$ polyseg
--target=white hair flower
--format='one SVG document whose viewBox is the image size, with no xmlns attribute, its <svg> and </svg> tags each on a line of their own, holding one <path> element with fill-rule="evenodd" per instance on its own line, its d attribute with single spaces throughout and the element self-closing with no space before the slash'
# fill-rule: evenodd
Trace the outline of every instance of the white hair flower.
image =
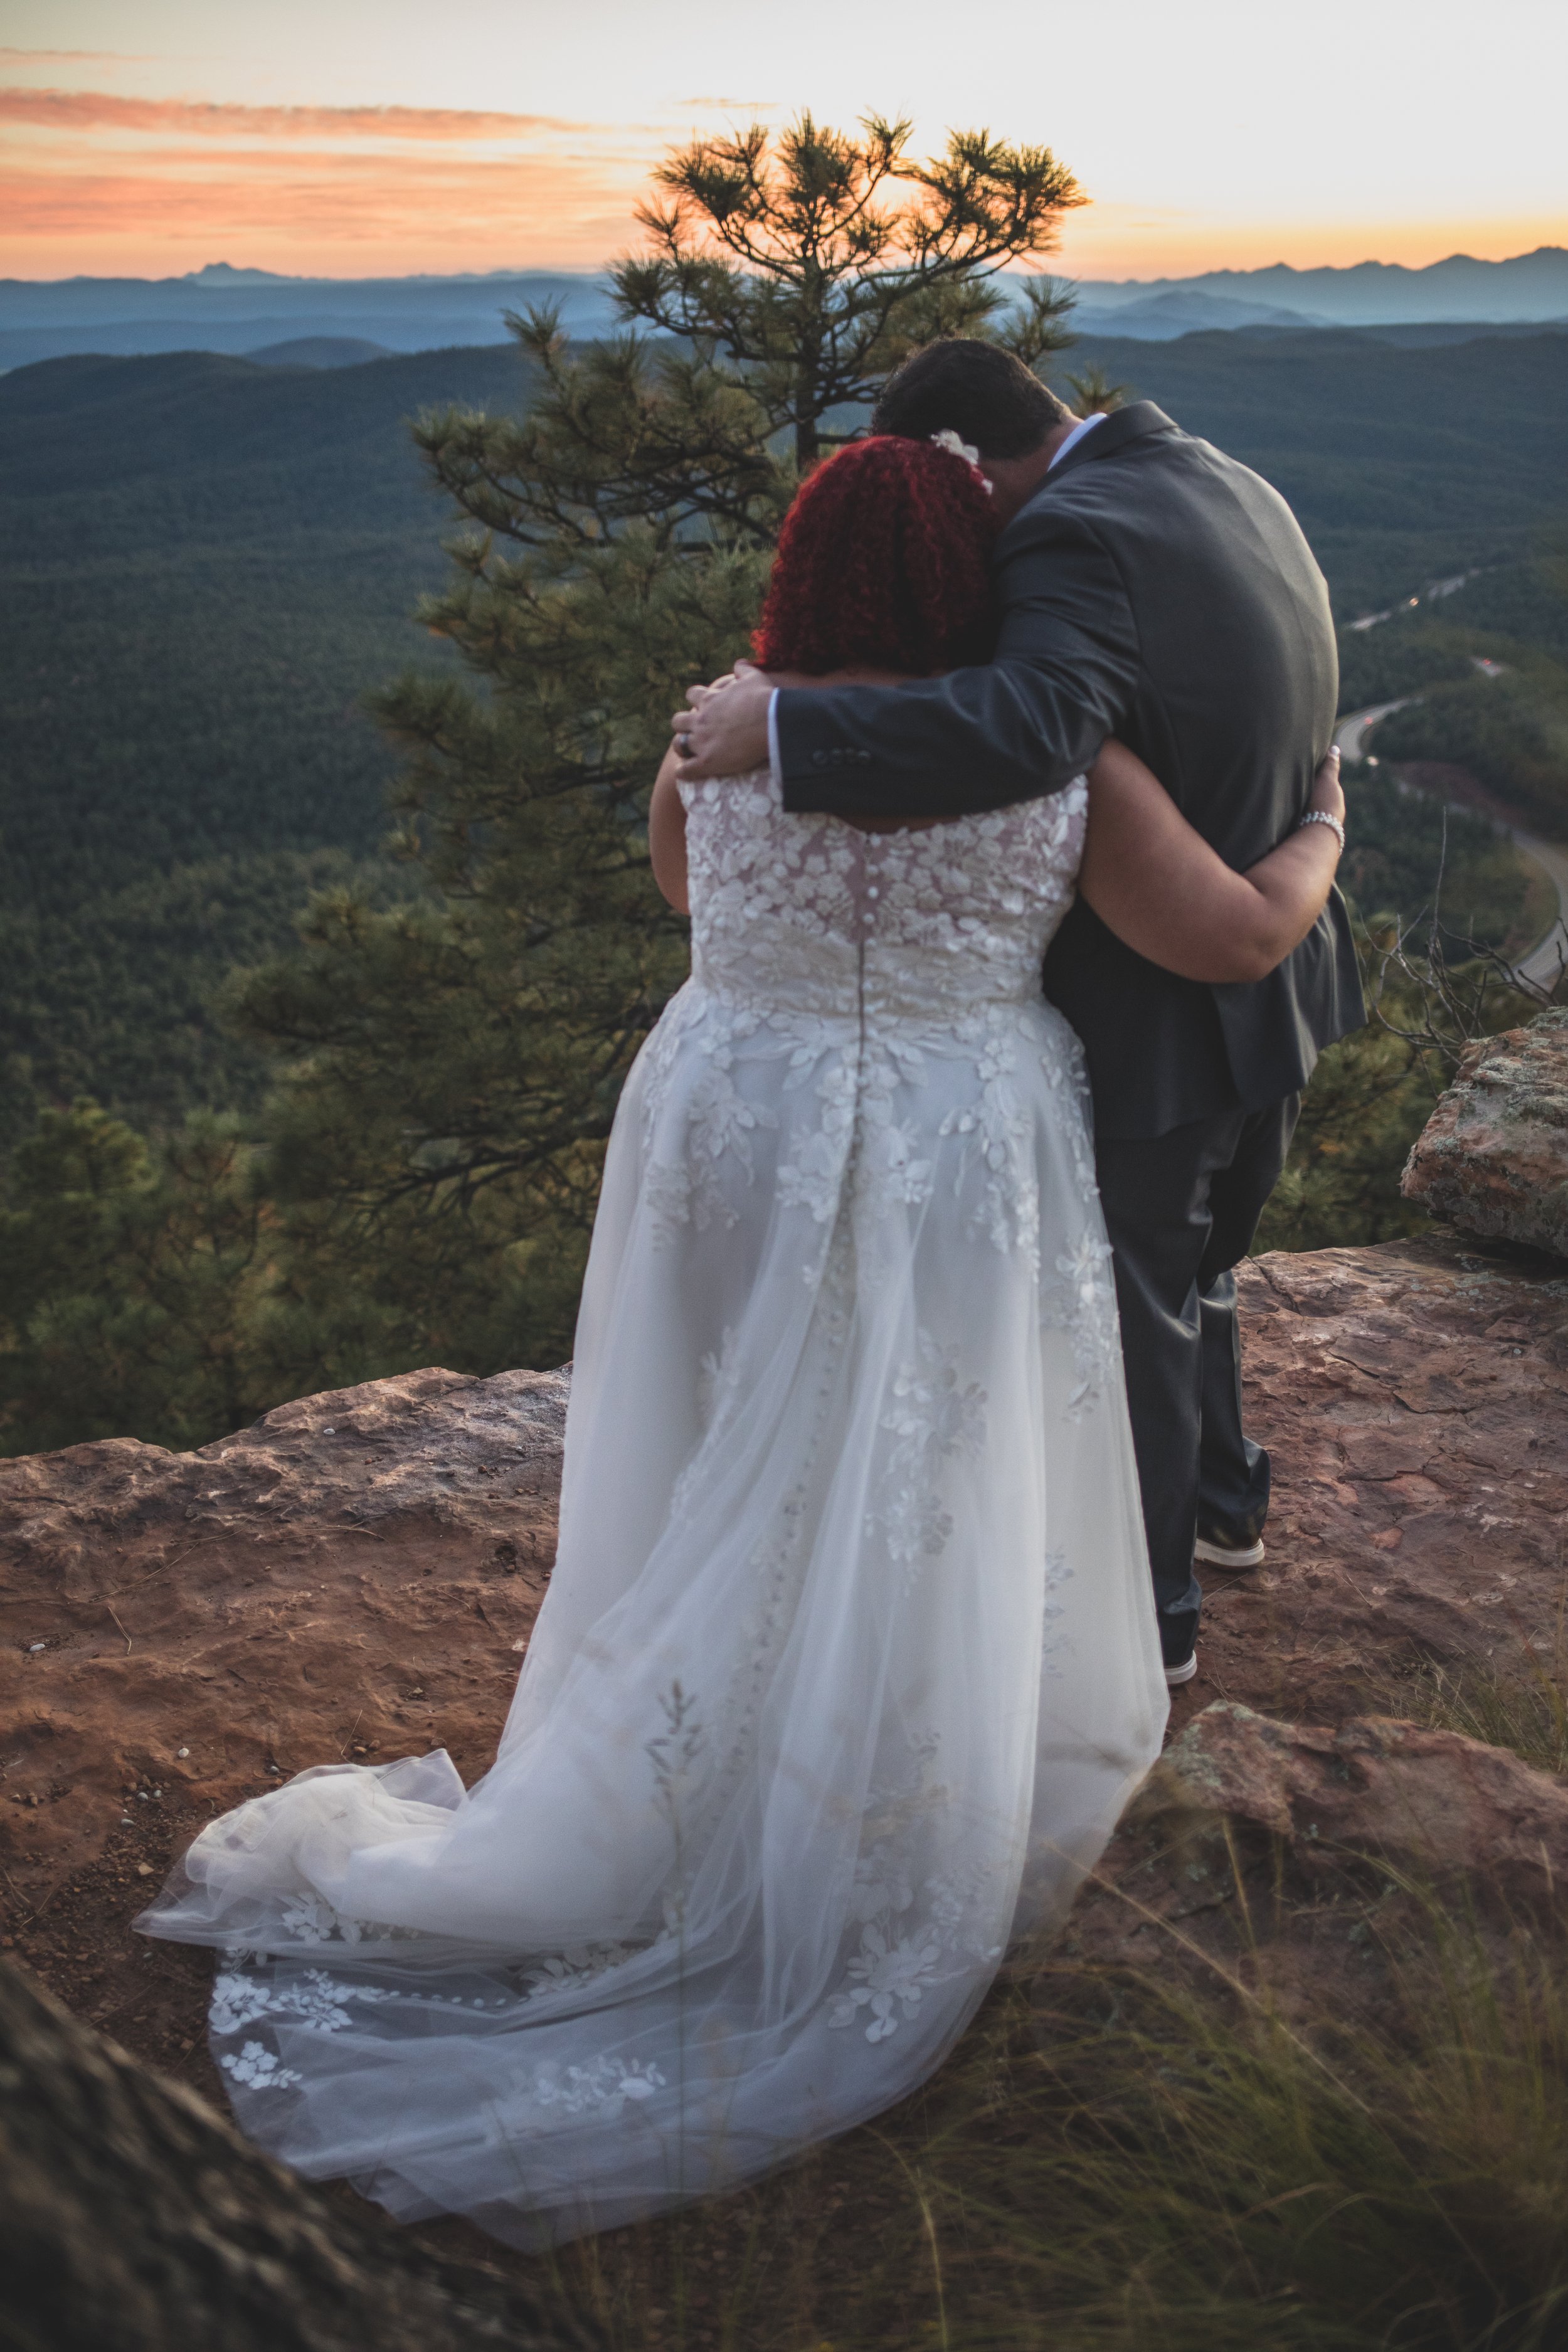
<svg viewBox="0 0 1568 2352">
<path fill-rule="evenodd" d="M 953 429 L 943 429 L 929 436 L 933 445 L 959 457 L 970 466 L 989 495 L 993 489 L 993 485 L 980 467 L 978 448 L 965 443 Z"/>
</svg>

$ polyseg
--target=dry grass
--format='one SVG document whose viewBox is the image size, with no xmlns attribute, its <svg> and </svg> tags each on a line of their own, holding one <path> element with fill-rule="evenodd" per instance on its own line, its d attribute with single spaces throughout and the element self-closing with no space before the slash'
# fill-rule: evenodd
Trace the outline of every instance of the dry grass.
<svg viewBox="0 0 1568 2352">
<path fill-rule="evenodd" d="M 1537 1769 L 1559 1774 L 1568 1773 L 1568 1660 L 1561 1624 L 1551 1654 L 1522 1650 L 1516 1659 L 1504 1664 L 1451 1672 L 1434 1664 L 1422 1675 L 1405 1708 L 1414 1720 L 1510 1749 Z"/>
<path fill-rule="evenodd" d="M 816 2152 L 790 2175 L 715 2207 L 566 2251 L 557 2264 L 568 2294 L 598 2313 L 617 2352 L 1560 2352 L 1568 2342 L 1568 2001 L 1560 1978 L 1525 1931 L 1500 1939 L 1409 1889 L 1400 1950 L 1385 1953 L 1392 2007 L 1376 2035 L 1322 2020 L 1294 2029 L 1265 2005 L 1163 1988 L 1147 1977 L 1063 1970 L 1003 1987 L 942 2077 L 879 2127 Z"/>
</svg>

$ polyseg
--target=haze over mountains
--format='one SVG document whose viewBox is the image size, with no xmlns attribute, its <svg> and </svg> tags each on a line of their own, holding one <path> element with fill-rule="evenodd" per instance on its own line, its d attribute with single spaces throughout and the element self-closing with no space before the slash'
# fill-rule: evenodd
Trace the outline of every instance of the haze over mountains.
<svg viewBox="0 0 1568 2352">
<path fill-rule="evenodd" d="M 289 278 L 216 263 L 182 278 L 157 280 L 81 278 L 53 281 L 0 280 L 0 370 L 79 353 L 129 356 L 195 349 L 242 356 L 289 341 L 342 337 L 395 353 L 507 341 L 504 313 L 552 300 L 561 307 L 563 324 L 578 337 L 603 331 L 614 321 L 605 282 L 596 275 L 537 272 L 339 280 Z"/>
<path fill-rule="evenodd" d="M 162 279 L 76 278 L 53 281 L 0 280 L 0 371 L 72 353 L 141 355 L 184 349 L 270 357 L 279 345 L 353 342 L 353 356 L 505 341 L 504 313 L 548 301 L 559 305 L 565 328 L 578 337 L 603 332 L 615 322 L 606 280 L 595 273 L 531 272 L 346 279 L 290 278 L 216 263 L 184 277 Z M 1348 268 L 1296 269 L 1282 264 L 1248 271 L 1219 270 L 1184 279 L 1081 282 L 1075 322 L 1080 332 L 1162 341 L 1195 331 L 1333 325 L 1372 331 L 1466 327 L 1480 331 L 1530 323 L 1568 326 L 1568 249 L 1548 247 L 1497 263 L 1458 255 L 1420 269 L 1369 261 Z M 300 364 L 334 364 L 327 349 L 294 355 Z"/>
</svg>

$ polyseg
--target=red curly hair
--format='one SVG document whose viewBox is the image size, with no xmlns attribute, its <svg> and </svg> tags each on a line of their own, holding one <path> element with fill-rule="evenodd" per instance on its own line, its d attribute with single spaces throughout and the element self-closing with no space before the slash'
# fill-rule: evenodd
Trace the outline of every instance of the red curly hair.
<svg viewBox="0 0 1568 2352">
<path fill-rule="evenodd" d="M 785 517 L 752 652 L 760 667 L 816 674 L 861 666 L 924 676 L 988 656 L 994 629 L 988 559 L 997 529 L 987 488 L 967 460 L 929 441 L 879 435 L 847 446 L 807 477 Z"/>
</svg>

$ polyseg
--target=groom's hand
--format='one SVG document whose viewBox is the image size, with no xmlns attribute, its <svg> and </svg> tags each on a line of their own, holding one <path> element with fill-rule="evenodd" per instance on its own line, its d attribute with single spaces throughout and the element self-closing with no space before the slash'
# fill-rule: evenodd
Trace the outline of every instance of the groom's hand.
<svg viewBox="0 0 1568 2352">
<path fill-rule="evenodd" d="M 680 758 L 676 773 L 681 782 L 745 774 L 769 764 L 768 714 L 773 681 L 749 663 L 737 662 L 733 682 L 725 682 L 723 690 L 694 686 L 688 693 L 688 708 L 673 716 L 671 724 Z"/>
</svg>

